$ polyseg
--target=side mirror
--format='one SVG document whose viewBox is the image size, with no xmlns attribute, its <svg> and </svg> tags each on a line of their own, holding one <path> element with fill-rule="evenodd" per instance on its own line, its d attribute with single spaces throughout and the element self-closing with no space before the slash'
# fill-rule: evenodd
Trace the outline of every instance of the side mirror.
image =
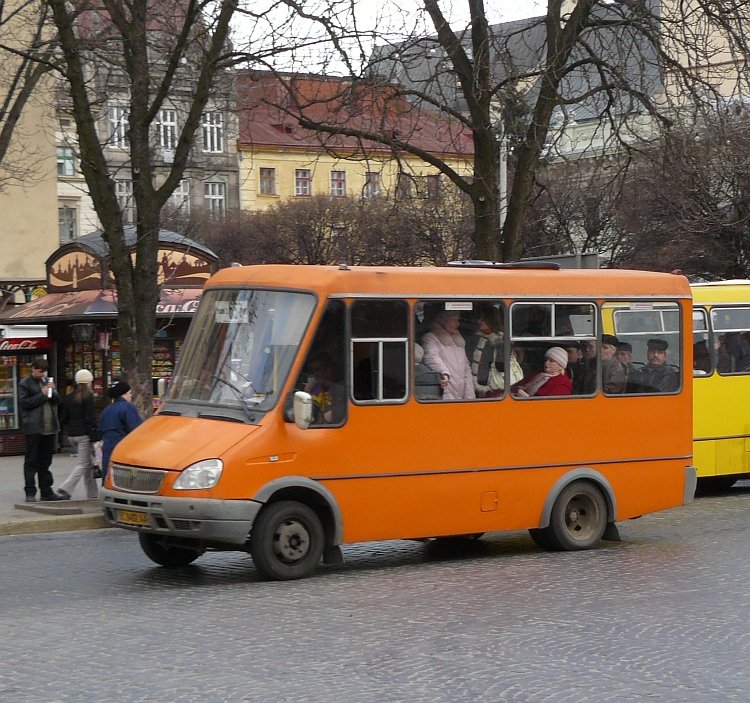
<svg viewBox="0 0 750 703">
<path fill-rule="evenodd" d="M 297 427 L 301 429 L 307 429 L 313 421 L 313 403 L 311 395 L 304 391 L 298 391 L 294 393 L 294 402 L 293 407 L 294 421 Z"/>
</svg>

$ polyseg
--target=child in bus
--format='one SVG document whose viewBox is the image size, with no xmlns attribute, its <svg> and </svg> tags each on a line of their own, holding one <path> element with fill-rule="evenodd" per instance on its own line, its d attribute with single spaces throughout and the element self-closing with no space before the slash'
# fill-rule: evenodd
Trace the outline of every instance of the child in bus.
<svg viewBox="0 0 750 703">
<path fill-rule="evenodd" d="M 514 397 L 521 398 L 536 396 L 560 396 L 572 394 L 572 382 L 565 372 L 568 361 L 568 354 L 562 347 L 552 347 L 546 351 L 544 359 L 544 367 L 542 371 L 538 371 L 525 378 L 511 389 Z"/>
<path fill-rule="evenodd" d="M 460 319 L 458 311 L 442 310 L 436 315 L 429 332 L 424 335 L 422 342 L 424 349 L 424 362 L 431 368 L 441 373 L 440 385 L 443 390 L 443 400 L 473 399 L 476 397 L 472 372 L 465 350 L 465 341 L 459 330 Z"/>
</svg>

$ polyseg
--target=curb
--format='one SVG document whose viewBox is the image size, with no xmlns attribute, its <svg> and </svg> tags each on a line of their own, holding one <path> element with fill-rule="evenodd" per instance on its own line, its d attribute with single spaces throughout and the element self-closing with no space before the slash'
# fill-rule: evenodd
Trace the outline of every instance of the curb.
<svg viewBox="0 0 750 703">
<path fill-rule="evenodd" d="M 0 536 L 5 536 L 64 531 L 87 530 L 106 528 L 111 527 L 102 514 L 76 514 L 62 516 L 0 523 Z"/>
</svg>

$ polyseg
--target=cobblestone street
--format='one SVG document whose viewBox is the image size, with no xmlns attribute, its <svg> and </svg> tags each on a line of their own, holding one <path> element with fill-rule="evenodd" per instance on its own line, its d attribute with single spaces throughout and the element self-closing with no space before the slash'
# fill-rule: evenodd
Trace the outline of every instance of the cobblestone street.
<svg viewBox="0 0 750 703">
<path fill-rule="evenodd" d="M 394 702 L 615 701 L 721 702 L 750 700 L 750 677 L 746 665 L 750 651 L 750 485 L 746 481 L 723 495 L 699 498 L 689 506 L 620 524 L 622 540 L 589 552 L 554 554 L 538 550 L 526 533 L 493 534 L 474 544 L 456 546 L 407 542 L 370 543 L 346 546 L 344 567 L 323 567 L 309 580 L 278 583 L 260 582 L 249 556 L 231 552 L 207 554 L 190 567 L 172 572 L 155 566 L 142 554 L 134 534 L 116 529 L 0 538 L 1 582 L 0 700 L 10 703 L 104 701 Z"/>
</svg>

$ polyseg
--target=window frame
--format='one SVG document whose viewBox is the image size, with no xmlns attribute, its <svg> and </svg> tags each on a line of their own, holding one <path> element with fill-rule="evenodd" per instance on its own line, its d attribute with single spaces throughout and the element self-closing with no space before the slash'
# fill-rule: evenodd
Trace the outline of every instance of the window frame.
<svg viewBox="0 0 750 703">
<path fill-rule="evenodd" d="M 211 111 L 209 112 L 204 112 L 202 118 L 202 151 L 205 153 L 222 153 L 225 151 L 224 144 L 224 123 L 223 114 L 218 111 Z"/>
<path fill-rule="evenodd" d="M 310 197 L 312 194 L 312 170 L 308 168 L 295 168 L 295 197 Z"/>
<path fill-rule="evenodd" d="M 159 145 L 162 149 L 169 150 L 173 150 L 176 148 L 177 136 L 177 111 L 172 108 L 162 108 L 159 112 L 158 131 L 159 141 Z"/>
<path fill-rule="evenodd" d="M 76 175 L 75 153 L 72 147 L 63 145 L 56 147 L 57 173 L 58 177 L 71 177 Z"/>
<path fill-rule="evenodd" d="M 273 196 L 277 195 L 276 180 L 276 167 L 259 167 L 258 180 L 258 191 L 260 195 L 269 196 Z"/>
<path fill-rule="evenodd" d="M 330 170 L 330 195 L 333 197 L 346 197 L 346 171 L 338 170 Z"/>
<path fill-rule="evenodd" d="M 204 201 L 208 210 L 212 216 L 224 217 L 226 214 L 226 199 L 227 189 L 226 184 L 222 181 L 204 181 Z"/>
<path fill-rule="evenodd" d="M 116 149 L 127 150 L 129 147 L 129 140 L 127 135 L 129 118 L 129 112 L 126 106 L 119 105 L 110 105 L 108 109 L 108 118 L 110 130 L 109 141 L 108 146 Z"/>
</svg>

